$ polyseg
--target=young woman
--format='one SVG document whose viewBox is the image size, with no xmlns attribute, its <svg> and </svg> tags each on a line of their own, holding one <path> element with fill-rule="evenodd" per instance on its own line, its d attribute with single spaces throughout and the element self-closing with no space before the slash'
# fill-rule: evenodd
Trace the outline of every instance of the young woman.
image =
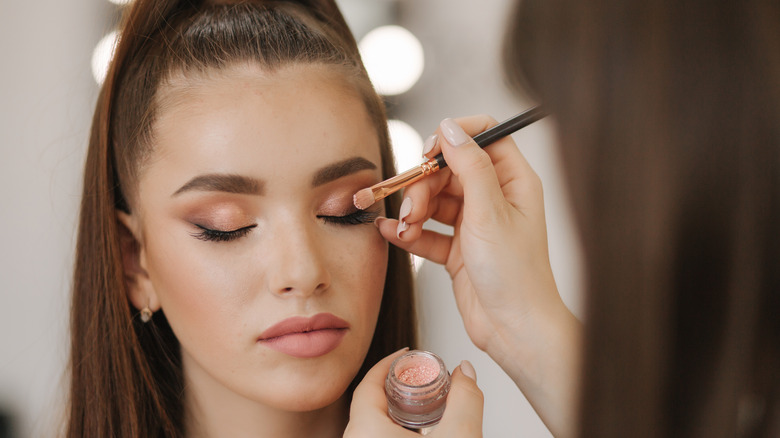
<svg viewBox="0 0 780 438">
<path fill-rule="evenodd" d="M 383 106 L 368 80 L 353 38 L 333 1 L 210 3 L 187 1 L 135 0 L 124 17 L 120 41 L 97 104 L 86 164 L 72 307 L 71 385 L 67 437 L 232 436 L 336 437 L 344 433 L 352 387 L 372 364 L 400 347 L 415 346 L 415 328 L 408 254 L 387 244 L 372 223 L 376 216 L 399 210 L 396 197 L 369 211 L 357 211 L 351 203 L 354 192 L 394 174 Z"/>
</svg>

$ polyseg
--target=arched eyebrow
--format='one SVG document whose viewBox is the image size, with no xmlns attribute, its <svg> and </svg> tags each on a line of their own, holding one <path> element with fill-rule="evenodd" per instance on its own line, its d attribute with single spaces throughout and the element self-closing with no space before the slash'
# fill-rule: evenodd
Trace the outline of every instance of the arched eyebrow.
<svg viewBox="0 0 780 438">
<path fill-rule="evenodd" d="M 176 191 L 172 196 L 176 196 L 184 192 L 197 190 L 204 191 L 219 191 L 228 193 L 245 194 L 262 195 L 264 191 L 264 182 L 260 180 L 246 176 L 231 174 L 207 174 L 197 176 L 193 178 Z"/>
<path fill-rule="evenodd" d="M 324 167 L 315 172 L 311 182 L 311 187 L 317 187 L 345 176 L 364 170 L 372 170 L 378 168 L 374 163 L 362 157 L 353 157 L 348 159 L 331 164 Z"/>
<path fill-rule="evenodd" d="M 197 175 L 171 195 L 176 196 L 189 191 L 215 191 L 240 194 L 263 195 L 265 182 L 261 180 L 243 175 L 231 174 L 215 174 Z M 378 168 L 375 164 L 362 157 L 354 157 L 325 166 L 314 173 L 311 183 L 311 187 L 317 187 L 345 176 L 364 170 L 372 170 Z"/>
</svg>

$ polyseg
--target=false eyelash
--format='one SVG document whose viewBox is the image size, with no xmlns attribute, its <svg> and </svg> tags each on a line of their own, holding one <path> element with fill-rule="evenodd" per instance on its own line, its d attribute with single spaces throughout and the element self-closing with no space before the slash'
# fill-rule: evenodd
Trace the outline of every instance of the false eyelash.
<svg viewBox="0 0 780 438">
<path fill-rule="evenodd" d="M 257 224 L 253 225 L 230 231 L 213 230 L 199 225 L 195 225 L 203 231 L 196 233 L 192 233 L 193 237 L 203 241 L 224 242 L 232 241 L 242 237 L 249 233 L 249 231 L 257 226 Z"/>
<path fill-rule="evenodd" d="M 358 225 L 372 223 L 378 216 L 378 212 L 361 210 L 356 210 L 355 212 L 342 216 L 329 216 L 321 215 L 317 217 L 326 221 L 324 222 L 340 225 Z"/>
</svg>

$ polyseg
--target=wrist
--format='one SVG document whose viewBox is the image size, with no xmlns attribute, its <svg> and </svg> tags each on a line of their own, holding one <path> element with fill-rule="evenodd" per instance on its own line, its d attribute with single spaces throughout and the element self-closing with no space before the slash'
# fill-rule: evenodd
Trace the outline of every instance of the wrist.
<svg viewBox="0 0 780 438">
<path fill-rule="evenodd" d="M 554 436 L 573 436 L 576 419 L 576 405 L 579 395 L 579 376 L 581 349 L 582 325 L 557 296 L 559 302 L 536 308 L 520 319 L 514 328 L 506 327 L 496 333 L 495 340 L 486 351 L 501 367 L 510 376 Z"/>
</svg>

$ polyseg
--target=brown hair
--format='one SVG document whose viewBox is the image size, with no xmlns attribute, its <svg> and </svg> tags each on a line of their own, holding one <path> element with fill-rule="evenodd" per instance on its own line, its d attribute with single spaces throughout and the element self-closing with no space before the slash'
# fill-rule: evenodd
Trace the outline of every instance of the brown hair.
<svg viewBox="0 0 780 438">
<path fill-rule="evenodd" d="M 155 118 L 157 92 L 172 74 L 218 69 L 234 63 L 253 62 L 270 71 L 296 63 L 329 65 L 341 69 L 362 97 L 379 137 L 384 179 L 395 174 L 389 143 L 383 102 L 374 91 L 363 66 L 354 39 L 334 1 L 323 0 L 288 2 L 240 2 L 226 6 L 186 0 L 135 0 L 123 18 L 121 36 L 97 102 L 87 156 L 76 255 L 71 316 L 71 380 L 67 437 L 176 437 L 182 434 L 183 421 L 181 360 L 178 343 L 162 312 L 156 312 L 151 323 L 143 324 L 127 298 L 116 210 L 131 210 L 138 172 L 153 148 L 152 128 Z M 355 378 L 356 383 L 373 363 L 395 350 L 416 344 L 411 274 L 408 254 L 390 245 L 387 276 L 376 332 L 362 369 Z M 386 199 L 387 213 L 398 212 L 399 198 Z"/>
<path fill-rule="evenodd" d="M 507 77 L 515 87 L 534 91 L 558 120 L 561 155 L 585 252 L 587 305 L 580 413 L 580 436 L 616 437 L 675 436 L 778 436 L 780 429 L 780 231 L 780 9 L 777 1 L 749 0 L 738 2 L 645 2 L 561 0 L 525 0 L 512 15 L 504 52 Z"/>
</svg>

